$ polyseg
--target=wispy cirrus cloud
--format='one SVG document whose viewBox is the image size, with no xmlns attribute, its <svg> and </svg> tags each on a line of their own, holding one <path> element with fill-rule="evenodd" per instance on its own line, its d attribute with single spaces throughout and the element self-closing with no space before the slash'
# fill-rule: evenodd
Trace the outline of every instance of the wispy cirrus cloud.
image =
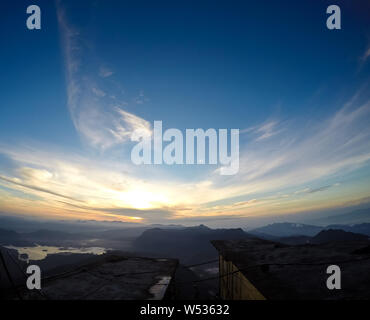
<svg viewBox="0 0 370 320">
<path fill-rule="evenodd" d="M 105 158 L 101 161 L 64 151 L 57 151 L 50 148 L 38 146 L 34 148 L 28 145 L 27 147 L 17 146 L 0 146 L 0 154 L 8 158 L 13 164 L 13 169 L 0 174 L 0 186 L 27 195 L 21 196 L 0 193 L 0 207 L 11 212 L 15 212 L 21 208 L 29 211 L 38 210 L 39 215 L 64 215 L 75 218 L 84 219 L 117 219 L 127 221 L 163 222 L 167 220 L 187 216 L 196 216 L 199 206 L 205 199 L 216 200 L 223 194 L 227 194 L 227 189 L 212 190 L 212 185 L 206 182 L 192 183 L 181 181 L 174 181 L 167 177 L 163 176 L 156 178 L 141 172 L 144 171 L 136 166 Z M 35 199 L 30 200 L 29 195 Z"/>
<path fill-rule="evenodd" d="M 114 74 L 114 72 L 108 68 L 103 66 L 102 65 L 99 69 L 99 73 L 100 77 L 105 78 L 107 78 Z"/>
<path fill-rule="evenodd" d="M 136 167 L 130 163 L 113 160 L 105 155 L 104 160 L 69 153 L 65 150 L 59 152 L 46 147 L 16 146 L 0 146 L 0 153 L 12 162 L 14 169 L 0 172 L 0 186 L 30 196 L 19 196 L 10 192 L 0 194 L 0 206 L 11 211 L 15 206 L 25 211 L 35 208 L 57 215 L 65 214 L 76 218 L 113 219 L 158 222 L 165 222 L 184 219 L 189 221 L 213 219 L 218 216 L 244 217 L 304 211 L 343 205 L 368 198 L 366 188 L 361 188 L 348 182 L 338 183 L 345 175 L 370 164 L 370 101 L 363 90 L 344 103 L 338 110 L 319 122 L 301 123 L 292 128 L 285 122 L 275 122 L 272 129 L 281 133 L 257 141 L 253 136 L 249 143 L 241 146 L 240 169 L 238 175 L 227 177 L 212 173 L 212 168 L 204 168 L 206 174 L 196 175 L 190 182 L 184 177 L 167 174 L 166 167 Z M 125 142 L 132 130 L 139 128 L 150 131 L 145 120 L 117 107 L 112 107 L 106 114 L 104 108 L 95 114 L 82 115 L 85 121 L 80 124 L 86 135 L 93 124 L 86 125 L 86 119 L 108 123 L 101 128 L 113 128 L 112 131 L 96 130 L 90 134 L 90 142 L 101 147 L 108 141 Z M 94 98 L 91 94 L 91 103 L 85 111 L 95 113 Z M 265 132 L 269 132 L 264 121 L 258 128 L 265 128 Z"/>
<path fill-rule="evenodd" d="M 68 106 L 75 128 L 89 145 L 104 150 L 125 142 L 129 140 L 131 133 L 137 129 L 143 129 L 149 132 L 151 131 L 150 123 L 142 118 L 134 114 L 129 112 L 123 108 L 127 104 L 118 102 L 114 93 L 108 94 L 96 85 L 97 79 L 90 69 L 87 63 L 89 55 L 91 55 L 90 48 L 86 43 L 86 39 L 82 37 L 81 33 L 68 22 L 66 11 L 60 1 L 57 1 L 57 8 L 58 20 L 65 60 L 68 102 Z M 104 80 L 112 75 L 113 71 L 105 67 L 100 67 L 98 76 Z M 145 96 L 141 95 L 139 99 L 143 100 Z"/>
<path fill-rule="evenodd" d="M 370 56 L 370 45 L 365 51 L 363 54 L 360 58 L 360 60 L 363 62 L 361 63 L 365 63 Z"/>
<path fill-rule="evenodd" d="M 128 221 L 143 219 L 150 213 L 158 216 L 162 212 L 171 212 L 171 207 L 175 205 L 170 201 L 172 193 L 170 187 L 162 187 L 158 184 L 146 181 L 138 176 L 134 169 L 122 163 L 106 160 L 102 162 L 66 152 L 58 152 L 47 148 L 15 147 L 0 148 L 0 154 L 11 160 L 14 168 L 0 175 L 0 187 L 4 187 L 8 190 L 18 191 L 22 194 L 34 196 L 31 200 L 28 196 L 17 196 L 14 192 L 12 197 L 0 193 L 0 204 L 2 208 L 15 211 L 21 207 L 28 207 L 29 212 L 33 208 L 39 211 L 39 215 L 47 214 L 63 214 L 77 218 L 85 219 L 89 217 L 103 219 L 111 218 Z M 141 215 L 137 216 L 141 211 Z"/>
<path fill-rule="evenodd" d="M 5 174 L 1 173 L 0 186 L 36 197 L 37 200 L 25 198 L 15 200 L 9 195 L 0 195 L 0 207 L 11 210 L 15 204 L 25 210 L 35 207 L 57 215 L 67 214 L 72 217 L 102 219 L 118 219 L 128 221 L 164 222 L 180 220 L 197 221 L 217 220 L 217 217 L 246 217 L 313 210 L 345 205 L 352 202 L 367 198 L 366 189 L 359 190 L 355 185 L 350 192 L 346 183 L 338 183 L 346 173 L 356 170 L 360 170 L 370 162 L 370 130 L 368 123 L 370 116 L 370 101 L 362 99 L 357 95 L 336 112 L 321 122 L 304 127 L 299 133 L 288 127 L 280 128 L 285 133 L 260 141 L 252 140 L 243 150 L 239 174 L 229 177 L 214 175 L 199 176 L 191 182 L 164 174 L 159 177 L 156 173 L 159 168 L 149 168 L 143 176 L 142 170 L 130 164 L 111 161 L 107 158 L 102 161 L 94 161 L 88 158 L 48 149 L 8 146 L 0 147 L 0 152 L 13 162 L 15 169 Z M 117 139 L 122 139 L 135 127 L 146 128 L 146 121 L 118 108 L 116 108 L 117 118 L 124 117 L 126 125 L 132 123 L 127 131 L 119 132 Z M 341 195 L 341 187 L 347 188 L 345 193 Z M 328 178 L 337 182 L 327 183 Z"/>
<path fill-rule="evenodd" d="M 267 128 L 273 127 L 282 133 L 266 139 L 252 140 L 242 148 L 239 174 L 234 177 L 228 177 L 225 182 L 222 177 L 214 176 L 214 183 L 222 185 L 228 184 L 234 191 L 236 196 L 244 191 L 245 195 L 249 195 L 302 185 L 337 175 L 339 176 L 360 168 L 368 164 L 370 160 L 370 129 L 368 125 L 370 118 L 370 100 L 362 95 L 356 94 L 332 115 L 319 122 L 307 124 L 303 123 L 291 128 L 282 124 L 269 125 Z M 263 125 L 253 128 L 262 128 L 267 126 Z M 264 131 L 269 132 L 269 128 Z"/>
<path fill-rule="evenodd" d="M 266 139 L 267 139 L 279 133 L 282 130 L 276 130 L 277 125 L 278 127 L 278 122 L 276 121 L 270 121 L 262 125 L 258 128 L 256 129 L 256 133 L 260 135 L 256 138 L 256 141 L 260 141 Z"/>
<path fill-rule="evenodd" d="M 149 100 L 145 95 L 143 91 L 144 90 L 141 90 L 138 95 L 138 96 L 133 99 L 134 103 L 138 105 L 141 105 L 149 101 Z"/>
<path fill-rule="evenodd" d="M 98 97 L 105 97 L 106 95 L 106 93 L 102 90 L 98 89 L 100 88 L 92 87 L 92 92 Z"/>
<path fill-rule="evenodd" d="M 278 134 L 283 131 L 283 129 L 280 125 L 280 122 L 277 120 L 269 120 L 260 125 L 247 128 L 240 131 L 241 134 L 249 134 L 254 136 L 255 141 L 258 141 L 265 140 L 274 136 Z"/>
</svg>

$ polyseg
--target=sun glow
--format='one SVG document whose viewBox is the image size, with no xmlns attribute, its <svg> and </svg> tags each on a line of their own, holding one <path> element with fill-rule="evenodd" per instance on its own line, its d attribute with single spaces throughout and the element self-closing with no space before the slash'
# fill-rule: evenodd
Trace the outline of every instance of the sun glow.
<svg viewBox="0 0 370 320">
<path fill-rule="evenodd" d="M 134 190 L 123 193 L 119 198 L 126 204 L 135 209 L 149 209 L 154 208 L 161 204 L 161 205 L 168 204 L 168 200 L 163 194 L 155 193 L 150 191 L 140 190 Z"/>
</svg>

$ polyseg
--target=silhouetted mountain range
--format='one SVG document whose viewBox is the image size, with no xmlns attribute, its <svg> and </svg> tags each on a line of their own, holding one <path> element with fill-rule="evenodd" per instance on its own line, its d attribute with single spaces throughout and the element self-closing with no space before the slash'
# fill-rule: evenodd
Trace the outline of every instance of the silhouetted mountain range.
<svg viewBox="0 0 370 320">
<path fill-rule="evenodd" d="M 275 239 L 275 241 L 290 245 L 313 244 L 320 244 L 329 242 L 340 241 L 368 241 L 370 238 L 368 235 L 350 232 L 338 229 L 328 229 L 321 231 L 313 237 L 305 236 L 296 236 L 284 237 Z"/>
<path fill-rule="evenodd" d="M 9 230 L 1 229 L 0 230 L 0 243 L 3 242 L 9 241 L 18 240 L 20 239 L 20 235 L 17 232 Z"/>
<path fill-rule="evenodd" d="M 338 230 L 328 229 L 330 230 L 325 230 L 321 231 L 315 236 L 309 240 L 311 242 L 309 243 L 318 244 L 335 241 L 365 241 L 369 239 L 369 236 L 350 232 L 347 232 L 342 230 Z"/>
<path fill-rule="evenodd" d="M 370 236 L 370 223 L 365 223 L 353 225 L 329 225 L 324 227 L 304 224 L 292 223 L 284 222 L 286 223 L 275 223 L 259 228 L 248 231 L 248 233 L 264 239 L 272 240 L 276 240 L 282 237 L 302 237 L 300 236 L 312 237 L 319 233 L 320 231 L 329 229 L 342 230 L 349 232 L 356 233 L 364 234 Z"/>
<path fill-rule="evenodd" d="M 338 225 L 340 224 L 334 225 L 330 225 L 324 228 L 327 229 L 337 229 L 355 233 L 358 233 L 370 236 L 370 223 L 360 223 L 362 224 L 348 225 Z"/>
<path fill-rule="evenodd" d="M 195 227 L 191 227 L 180 229 L 160 229 L 158 228 L 146 230 L 143 234 L 134 241 L 134 248 L 138 251 L 149 253 L 159 254 L 165 256 L 179 258 L 181 262 L 190 263 L 197 261 L 204 261 L 204 259 L 217 258 L 217 253 L 211 244 L 209 240 L 228 240 L 250 238 L 251 236 L 246 233 L 241 229 L 211 229 L 203 225 Z"/>
<path fill-rule="evenodd" d="M 68 247 L 77 247 L 96 246 L 136 252 L 145 255 L 179 258 L 182 263 L 194 263 L 218 257 L 209 240 L 230 240 L 256 237 L 275 241 L 290 245 L 311 244 L 340 240 L 345 241 L 358 239 L 363 240 L 370 235 L 370 223 L 365 223 L 354 225 L 330 225 L 325 227 L 305 224 L 284 222 L 272 224 L 246 232 L 239 228 L 235 229 L 212 229 L 204 225 L 193 227 L 183 227 L 178 225 L 162 226 L 156 229 L 149 226 L 143 226 L 96 231 L 75 233 L 55 230 L 43 229 L 31 232 L 18 232 L 0 229 L 0 245 L 31 246 L 35 244 Z"/>
<path fill-rule="evenodd" d="M 285 223 L 275 223 L 248 231 L 249 233 L 259 237 L 271 240 L 275 238 L 281 237 L 302 236 L 314 236 L 324 228 L 317 226 L 304 224 L 283 222 Z"/>
</svg>

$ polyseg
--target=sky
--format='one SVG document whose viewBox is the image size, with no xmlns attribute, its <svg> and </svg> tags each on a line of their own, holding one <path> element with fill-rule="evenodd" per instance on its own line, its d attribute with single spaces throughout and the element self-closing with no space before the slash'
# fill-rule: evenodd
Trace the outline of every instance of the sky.
<svg viewBox="0 0 370 320">
<path fill-rule="evenodd" d="M 260 217 L 302 213 L 309 215 L 324 210 L 332 210 L 370 203 L 370 4 L 366 1 L 335 1 L 341 10 L 341 30 L 329 30 L 326 25 L 328 1 L 151 1 L 86 0 L 82 1 L 8 0 L 1 6 L 0 51 L 0 213 L 8 215 L 55 219 L 121 221 L 144 223 L 178 223 L 210 222 L 219 226 L 248 217 Z M 130 156 L 134 143 L 129 137 L 138 128 L 151 133 L 156 120 L 162 121 L 164 129 L 240 129 L 240 165 L 237 175 L 219 175 L 220 165 L 134 165 Z M 33 3 L 41 8 L 41 30 L 28 30 L 26 8 Z"/>
</svg>

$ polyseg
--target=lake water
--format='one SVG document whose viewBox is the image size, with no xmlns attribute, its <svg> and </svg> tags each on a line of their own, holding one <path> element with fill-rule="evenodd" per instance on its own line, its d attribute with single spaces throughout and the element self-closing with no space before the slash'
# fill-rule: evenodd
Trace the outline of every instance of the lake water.
<svg viewBox="0 0 370 320">
<path fill-rule="evenodd" d="M 11 249 L 17 250 L 18 254 L 18 259 L 24 261 L 29 262 L 29 260 L 42 260 L 46 258 L 50 254 L 66 253 L 73 254 L 77 253 L 81 254 L 88 254 L 101 255 L 107 252 L 106 248 L 97 247 L 77 248 L 67 247 L 69 248 L 64 247 L 44 246 L 37 245 L 33 247 L 24 247 L 6 246 L 6 248 Z"/>
</svg>

